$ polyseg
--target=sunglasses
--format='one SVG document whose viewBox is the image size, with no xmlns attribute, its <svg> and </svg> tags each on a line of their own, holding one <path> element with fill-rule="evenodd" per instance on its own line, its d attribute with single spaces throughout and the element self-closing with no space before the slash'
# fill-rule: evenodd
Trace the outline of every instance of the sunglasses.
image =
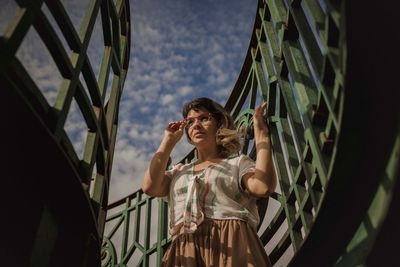
<svg viewBox="0 0 400 267">
<path fill-rule="evenodd" d="M 194 117 L 190 117 L 185 119 L 186 125 L 185 127 L 188 129 L 194 126 L 195 122 L 198 121 L 199 121 L 202 126 L 207 125 L 212 119 L 212 114 L 210 113 L 206 114 L 202 114 L 198 116 Z"/>
</svg>

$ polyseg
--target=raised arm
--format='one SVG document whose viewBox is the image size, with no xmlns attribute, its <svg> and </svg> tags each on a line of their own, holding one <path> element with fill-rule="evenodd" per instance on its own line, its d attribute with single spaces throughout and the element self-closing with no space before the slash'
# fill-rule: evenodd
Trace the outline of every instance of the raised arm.
<svg viewBox="0 0 400 267">
<path fill-rule="evenodd" d="M 169 177 L 165 175 L 165 173 L 170 155 L 173 149 L 177 143 L 181 138 L 183 134 L 185 123 L 184 119 L 183 121 L 170 122 L 164 132 L 164 136 L 159 147 L 153 156 L 147 169 L 145 172 L 142 183 L 142 189 L 145 194 L 159 197 L 168 195 L 170 181 Z"/>
<path fill-rule="evenodd" d="M 250 173 L 244 176 L 242 180 L 245 186 L 249 192 L 255 196 L 260 197 L 267 197 L 275 191 L 277 183 L 276 175 L 272 160 L 272 155 L 271 142 L 269 136 L 269 131 L 267 125 L 264 120 L 263 115 L 267 107 L 267 103 L 263 103 L 263 104 L 255 109 L 255 112 L 253 117 L 254 121 L 254 135 L 256 146 L 256 169 L 255 173 Z"/>
</svg>

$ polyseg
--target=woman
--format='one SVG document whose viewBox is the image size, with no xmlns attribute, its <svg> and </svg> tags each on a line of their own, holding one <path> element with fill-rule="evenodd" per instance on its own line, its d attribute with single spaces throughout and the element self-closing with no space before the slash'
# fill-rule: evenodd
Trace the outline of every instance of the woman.
<svg viewBox="0 0 400 267">
<path fill-rule="evenodd" d="M 221 105 L 208 98 L 198 98 L 186 104 L 183 109 L 183 120 L 169 123 L 164 133 L 164 137 L 157 151 L 153 157 L 143 179 L 142 189 L 147 195 L 163 197 L 169 202 L 170 212 L 170 232 L 173 240 L 164 255 L 162 266 L 271 266 L 261 242 L 257 235 L 256 228 L 259 222 L 256 201 L 258 197 L 268 197 L 275 189 L 277 181 L 271 158 L 271 149 L 268 128 L 263 118 L 263 114 L 267 107 L 266 102 L 254 110 L 254 134 L 256 145 L 257 159 L 255 163 L 247 156 L 240 153 L 239 136 L 236 131 L 232 118 Z M 196 147 L 197 161 L 187 164 L 177 164 L 170 171 L 165 171 L 171 151 L 181 138 L 185 132 L 190 143 Z"/>
</svg>

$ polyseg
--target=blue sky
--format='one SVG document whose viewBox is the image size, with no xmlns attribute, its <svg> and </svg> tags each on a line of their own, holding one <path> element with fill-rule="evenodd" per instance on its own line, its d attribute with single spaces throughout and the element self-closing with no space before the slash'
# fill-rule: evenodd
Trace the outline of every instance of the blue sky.
<svg viewBox="0 0 400 267">
<path fill-rule="evenodd" d="M 132 45 L 129 70 L 120 105 L 119 126 L 113 168 L 109 201 L 114 201 L 133 192 L 139 188 L 141 179 L 153 152 L 157 149 L 167 122 L 181 118 L 181 111 L 183 103 L 196 97 L 205 96 L 212 98 L 224 105 L 237 78 L 247 51 L 253 24 L 257 1 L 229 0 L 205 0 L 201 1 L 183 0 L 131 0 Z M 62 78 L 50 56 L 39 39 L 37 34 L 32 28 L 18 51 L 17 56 L 38 85 L 50 104 L 54 103 Z M 76 104 L 72 104 L 65 128 L 73 143 L 78 155 L 82 154 L 87 128 Z M 102 28 L 99 16 L 95 26 L 95 30 L 87 52 L 94 71 L 98 75 L 102 52 Z M 89 1 L 74 0 L 62 1 L 76 28 L 78 31 Z M 2 0 L 2 8 L 0 12 L 0 30 L 3 35 L 6 30 L 8 22 L 16 15 L 17 5 L 11 0 Z M 183 138 L 172 154 L 173 162 L 177 162 L 193 148 Z M 56 26 L 67 53 L 71 51 Z M 50 14 L 44 4 L 41 11 Z M 49 20 L 55 25 L 53 18 L 49 14 Z"/>
<path fill-rule="evenodd" d="M 131 1 L 132 19 L 132 50 L 129 73 L 120 107 L 120 124 L 113 171 L 113 182 L 115 186 L 109 194 L 112 199 L 115 191 L 124 192 L 124 187 L 132 181 L 132 185 L 137 186 L 151 155 L 157 148 L 166 125 L 169 121 L 181 118 L 181 111 L 183 103 L 195 97 L 208 96 L 224 105 L 237 78 L 246 54 L 252 30 L 256 1 L 197 1 L 179 0 L 159 1 L 152 0 L 148 1 Z M 193 148 L 183 138 L 172 154 L 173 162 L 178 161 Z"/>
</svg>

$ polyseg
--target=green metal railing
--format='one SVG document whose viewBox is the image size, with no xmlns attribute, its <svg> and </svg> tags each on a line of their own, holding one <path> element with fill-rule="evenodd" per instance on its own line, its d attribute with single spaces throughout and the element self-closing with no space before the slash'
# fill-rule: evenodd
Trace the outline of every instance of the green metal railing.
<svg viewBox="0 0 400 267">
<path fill-rule="evenodd" d="M 119 102 L 127 73 L 130 54 L 130 12 L 129 1 L 93 0 L 89 1 L 81 24 L 76 26 L 64 5 L 60 0 L 38 1 L 16 1 L 17 12 L 0 39 L 0 77 L 2 93 L 2 100 L 8 99 L 8 115 L 2 111 L 8 126 L 5 138 L 16 145 L 9 149 L 9 167 L 4 173 L 11 173 L 8 187 L 12 188 L 17 181 L 21 182 L 20 188 L 35 191 L 29 201 L 34 214 L 23 219 L 37 226 L 27 230 L 22 227 L 16 230 L 24 239 L 23 244 L 19 244 L 19 251 L 29 251 L 27 256 L 19 257 L 24 263 L 18 264 L 14 262 L 13 266 L 41 265 L 64 266 L 70 263 L 76 266 L 92 266 L 101 260 L 99 254 L 108 199 L 108 190 L 118 123 Z M 41 44 L 47 49 L 62 79 L 54 105 L 50 104 L 17 55 L 19 49 L 30 31 L 37 33 Z M 78 157 L 71 140 L 71 136 L 65 131 L 66 121 L 71 112 L 78 112 L 82 114 L 87 133 L 82 158 Z M 105 42 L 95 44 L 103 53 L 95 56 L 102 59 L 100 66 L 94 66 L 88 55 L 88 47 L 92 37 L 101 34 Z M 32 166 L 29 174 L 18 173 L 21 161 L 28 170 Z M 101 22 L 102 32 L 93 32 L 96 20 Z M 78 111 L 71 111 L 72 102 L 77 103 Z M 44 162 L 48 162 L 47 166 L 36 170 L 36 166 L 41 166 Z M 13 159 L 13 151 L 23 152 Z M 99 70 L 98 79 L 94 73 L 93 67 Z M 30 177 L 35 177 L 35 183 L 31 186 Z M 75 216 L 79 217 L 75 220 L 70 220 Z"/>
<path fill-rule="evenodd" d="M 163 251 L 168 244 L 169 240 L 168 235 L 168 219 L 167 204 L 160 199 L 147 196 L 140 190 L 110 205 L 108 211 L 105 234 L 103 238 L 102 266 L 158 266 L 163 255 Z"/>
</svg>

